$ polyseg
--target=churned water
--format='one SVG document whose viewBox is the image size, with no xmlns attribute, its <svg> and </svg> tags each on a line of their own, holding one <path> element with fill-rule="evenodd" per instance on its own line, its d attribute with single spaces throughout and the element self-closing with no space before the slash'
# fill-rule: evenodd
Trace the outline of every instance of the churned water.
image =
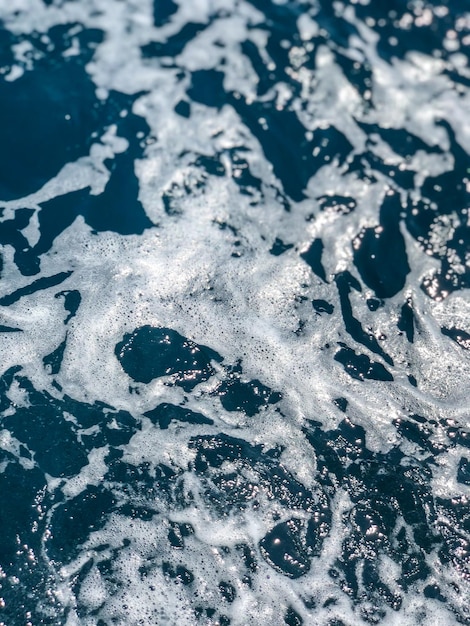
<svg viewBox="0 0 470 626">
<path fill-rule="evenodd" d="M 0 622 L 5 626 L 210 626 L 357 626 L 361 624 L 445 626 L 470 623 L 470 442 L 469 419 L 470 281 L 470 1 L 455 0 L 0 0 L 0 367 Z"/>
</svg>

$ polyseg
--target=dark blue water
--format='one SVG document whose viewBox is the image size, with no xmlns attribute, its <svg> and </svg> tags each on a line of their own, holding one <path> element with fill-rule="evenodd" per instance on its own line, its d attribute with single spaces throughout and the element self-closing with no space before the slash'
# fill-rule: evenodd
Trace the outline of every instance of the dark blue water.
<svg viewBox="0 0 470 626">
<path fill-rule="evenodd" d="M 470 326 L 470 126 L 470 4 L 467 0 L 364 2 L 241 0 L 122 0 L 6 0 L 0 3 L 0 243 L 0 625 L 213 625 L 355 626 L 359 624 L 470 625 L 470 432 L 468 422 Z"/>
</svg>

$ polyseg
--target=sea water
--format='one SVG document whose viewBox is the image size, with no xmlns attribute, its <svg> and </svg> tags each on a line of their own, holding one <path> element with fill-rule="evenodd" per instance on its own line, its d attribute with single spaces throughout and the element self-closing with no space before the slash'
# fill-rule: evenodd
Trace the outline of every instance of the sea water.
<svg viewBox="0 0 470 626">
<path fill-rule="evenodd" d="M 461 0 L 0 0 L 0 367 L 0 623 L 5 626 L 165 626 L 355 626 L 362 624 L 445 626 L 470 623 L 470 479 L 469 380 L 470 2 Z"/>
</svg>

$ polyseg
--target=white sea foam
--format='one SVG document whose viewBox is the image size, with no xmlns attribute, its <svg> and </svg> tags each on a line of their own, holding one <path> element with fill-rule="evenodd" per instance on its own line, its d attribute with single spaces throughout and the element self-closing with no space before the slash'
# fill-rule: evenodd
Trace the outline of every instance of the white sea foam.
<svg viewBox="0 0 470 626">
<path fill-rule="evenodd" d="M 188 120 L 177 115 L 172 108 L 185 97 L 191 71 L 224 67 L 224 88 L 255 99 L 258 79 L 250 62 L 241 53 L 239 44 L 248 39 L 264 45 L 263 16 L 246 2 L 187 1 L 161 30 L 153 28 L 150 2 L 83 0 L 46 7 L 38 0 L 16 0 L 0 7 L 0 13 L 10 31 L 20 35 L 74 21 L 106 32 L 87 71 L 102 95 L 113 89 L 130 94 L 146 91 L 134 104 L 133 113 L 144 117 L 157 140 L 134 165 L 140 184 L 139 196 L 150 219 L 158 226 L 139 235 L 123 236 L 110 232 L 93 233 L 81 216 L 55 240 L 51 250 L 41 257 L 41 276 L 74 271 L 60 286 L 25 296 L 2 310 L 1 324 L 21 327 L 23 332 L 3 335 L 0 349 L 2 371 L 19 364 L 36 389 L 90 403 L 101 401 L 133 414 L 142 427 L 122 449 L 123 461 L 133 466 L 162 464 L 186 472 L 195 458 L 186 429 L 172 424 L 163 432 L 142 415 L 162 402 L 182 403 L 187 393 L 160 380 L 135 384 L 122 368 L 113 351 L 124 335 L 143 325 L 167 327 L 223 355 L 214 377 L 191 392 L 187 406 L 215 420 L 214 426 L 190 426 L 190 436 L 223 432 L 269 449 L 282 444 L 281 464 L 303 485 L 315 493 L 316 456 L 300 430 L 306 419 L 318 420 L 331 430 L 345 417 L 331 402 L 340 395 L 349 401 L 348 416 L 365 429 L 368 449 L 385 453 L 400 441 L 393 420 L 416 412 L 428 418 L 464 418 L 470 362 L 468 354 L 440 333 L 441 325 L 464 327 L 468 320 L 466 295 L 454 295 L 441 302 L 432 302 L 418 287 L 423 276 L 433 272 L 438 262 L 425 255 L 417 243 L 404 232 L 411 271 L 404 289 L 376 312 L 370 313 L 364 301 L 373 294 L 368 289 L 350 294 L 354 309 L 393 359 L 394 383 L 354 380 L 333 360 L 334 348 L 340 340 L 362 352 L 366 351 L 346 334 L 335 284 L 317 279 L 299 255 L 320 235 L 325 245 L 324 264 L 328 279 L 341 270 L 353 270 L 351 241 L 363 227 L 375 226 L 382 198 L 394 184 L 384 173 L 366 184 L 331 160 L 308 182 L 307 198 L 285 211 L 277 192 L 281 187 L 259 143 L 229 103 L 219 111 L 194 102 Z M 194 625 L 196 607 L 216 606 L 237 625 L 277 625 L 289 605 L 309 624 L 360 623 L 348 598 L 327 574 L 338 556 L 345 531 L 342 520 L 352 506 L 347 494 L 339 492 L 333 502 L 333 527 L 321 554 L 304 577 L 291 581 L 270 567 L 259 554 L 251 585 L 241 582 L 247 568 L 241 565 L 236 545 L 255 545 L 277 523 L 308 514 L 280 504 L 260 489 L 258 506 L 223 517 L 208 507 L 201 478 L 188 471 L 180 485 L 188 506 L 168 512 L 164 498 L 149 502 L 156 512 L 148 522 L 113 513 L 102 528 L 91 533 L 77 559 L 61 571 L 65 589 L 88 558 L 95 560 L 76 597 L 63 591 L 63 601 L 72 607 L 66 624 Z M 461 97 L 443 75 L 444 61 L 417 53 L 389 64 L 377 55 L 375 33 L 349 11 L 348 15 L 361 34 L 351 40 L 350 56 L 368 60 L 372 68 L 371 99 L 375 107 L 368 109 L 325 45 L 318 49 L 317 68 L 297 72 L 302 94 L 291 104 L 309 132 L 330 123 L 346 135 L 357 155 L 363 151 L 366 137 L 355 120 L 406 129 L 430 144 L 448 148 L 445 132 L 434 124 L 438 117 L 448 119 L 468 148 L 468 91 Z M 5 218 L 24 206 L 38 211 L 40 202 L 91 184 L 94 194 L 102 190 L 108 177 L 103 161 L 128 147 L 112 128 L 91 148 L 90 155 L 67 167 L 31 197 L 5 204 Z M 224 375 L 224 368 L 242 359 L 243 380 L 257 379 L 282 395 L 282 400 L 253 418 L 226 411 L 212 392 Z M 436 599 L 423 599 L 419 582 L 410 587 L 399 613 L 388 612 L 381 623 L 448 626 L 454 618 Z M 189 21 L 208 25 L 174 60 L 176 68 L 167 67 L 164 59 L 143 59 L 139 48 L 150 41 L 164 41 Z M 89 464 L 62 486 L 55 480 L 49 485 L 70 499 L 104 480 L 106 447 L 89 454 Z M 388 163 L 436 174 L 453 167 L 449 155 L 417 153 L 408 164 L 378 137 L 373 151 Z M 175 551 L 167 546 L 170 523 L 191 524 L 194 533 L 186 537 L 179 563 L 194 574 L 194 582 L 184 587 L 161 572 L 164 561 L 175 563 Z M 432 485 L 438 497 L 463 491 L 455 479 L 461 448 L 440 457 Z M 241 147 L 253 173 L 263 181 L 255 203 L 238 189 L 230 151 Z M 419 329 L 411 347 L 395 327 L 405 293 L 411 300 Z M 358 209 L 344 216 L 320 211 L 318 197 L 335 193 L 358 199 Z M 31 277 L 21 276 L 6 246 L 0 296 L 33 282 Z M 198 154 L 211 156 L 223 152 L 227 174 L 207 180 L 195 161 Z M 75 317 L 65 327 L 63 301 L 51 296 L 59 290 L 79 290 L 83 299 Z M 53 376 L 43 367 L 43 359 L 63 341 L 67 330 L 67 343 L 60 372 Z M 319 32 L 314 16 L 298 19 L 304 43 Z M 325 299 L 336 307 L 333 316 L 314 316 L 311 299 Z M 393 591 L 397 577 L 392 559 L 383 557 L 379 569 Z M 161 195 L 177 188 L 175 215 L 166 215 Z M 295 246 L 279 257 L 268 254 L 276 236 Z M 233 603 L 222 601 L 217 586 L 224 580 L 236 589 Z M 32 246 L 38 239 L 38 222 L 33 219 L 23 232 Z M 108 557 L 112 564 L 112 583 L 98 568 Z M 23 391 L 12 389 L 9 399 L 19 407 Z M 280 99 L 287 106 L 289 88 L 278 84 Z M 2 437 L 2 449 L 16 450 L 11 438 Z M 438 426 L 432 436 L 437 443 L 445 437 Z M 418 390 L 407 383 L 410 372 L 418 381 Z M 438 566 L 432 551 L 427 558 L 432 570 Z M 417 454 L 417 445 L 409 442 L 406 453 Z M 89 611 L 80 617 L 79 604 Z M 130 383 L 139 394 L 129 394 Z"/>
</svg>

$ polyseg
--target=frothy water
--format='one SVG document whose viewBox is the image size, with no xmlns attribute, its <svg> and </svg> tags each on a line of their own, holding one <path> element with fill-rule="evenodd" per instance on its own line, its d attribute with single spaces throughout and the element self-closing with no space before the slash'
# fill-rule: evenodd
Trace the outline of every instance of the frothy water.
<svg viewBox="0 0 470 626">
<path fill-rule="evenodd" d="M 470 578 L 470 433 L 468 427 L 470 239 L 468 221 L 470 178 L 470 4 L 465 0 L 390 2 L 285 0 L 6 0 L 0 3 L 0 194 L 1 220 L 0 343 L 1 625 L 18 625 L 321 626 L 470 624 L 468 602 Z"/>
</svg>

